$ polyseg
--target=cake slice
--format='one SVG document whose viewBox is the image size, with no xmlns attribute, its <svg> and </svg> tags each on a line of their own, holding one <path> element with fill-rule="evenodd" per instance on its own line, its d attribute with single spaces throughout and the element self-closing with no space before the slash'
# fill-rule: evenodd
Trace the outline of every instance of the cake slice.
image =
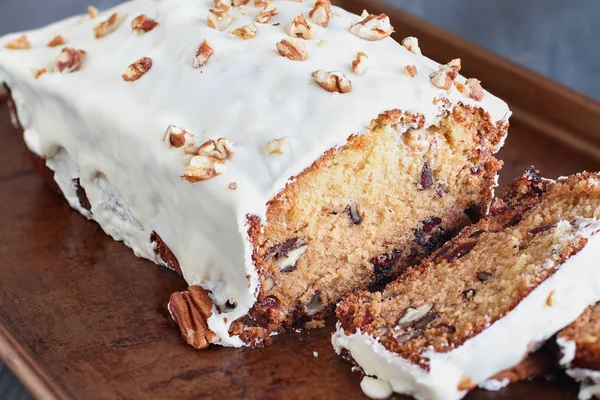
<svg viewBox="0 0 600 400">
<path fill-rule="evenodd" d="M 581 382 L 581 388 L 579 394 L 579 400 L 586 400 L 595 397 L 600 397 L 600 302 L 587 308 L 583 314 L 575 321 L 559 333 L 556 340 L 559 347 L 561 356 L 560 365 L 566 369 L 567 374 L 579 382 Z"/>
<path fill-rule="evenodd" d="M 423 56 L 415 38 L 408 38 L 400 44 L 389 37 L 394 30 L 387 15 L 354 15 L 331 5 L 328 0 L 296 2 L 285 0 L 231 6 L 229 1 L 169 0 L 133 0 L 103 12 L 71 18 L 41 29 L 0 38 L 0 77 L 11 91 L 16 111 L 14 121 L 21 125 L 28 148 L 46 161 L 68 202 L 83 215 L 98 222 L 106 232 L 132 248 L 136 254 L 180 272 L 192 289 L 174 295 L 169 307 L 186 341 L 199 349 L 213 343 L 231 346 L 260 346 L 275 333 L 308 323 L 312 326 L 332 312 L 338 299 L 353 290 L 379 287 L 432 252 L 464 227 L 487 213 L 501 163 L 494 156 L 506 137 L 510 112 L 505 103 L 485 91 L 478 80 L 460 77 L 461 60 L 444 60 L 443 66 Z"/>
<path fill-rule="evenodd" d="M 362 384 L 367 391 L 376 388 L 412 395 L 421 399 L 457 399 L 498 373 L 516 365 L 557 332 L 575 320 L 586 307 L 600 299 L 600 274 L 595 257 L 600 247 L 600 179 L 597 174 L 583 173 L 554 181 L 543 180 L 532 167 L 506 190 L 492 207 L 490 216 L 467 228 L 418 266 L 409 269 L 382 291 L 373 293 L 364 291 L 347 296 L 337 307 L 338 327 L 332 341 L 337 352 L 359 365 L 368 377 Z"/>
</svg>

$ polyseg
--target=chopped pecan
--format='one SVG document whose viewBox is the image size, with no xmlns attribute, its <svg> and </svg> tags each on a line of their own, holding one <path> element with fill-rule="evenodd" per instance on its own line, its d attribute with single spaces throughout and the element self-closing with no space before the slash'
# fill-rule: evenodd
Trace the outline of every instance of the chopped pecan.
<svg viewBox="0 0 600 400">
<path fill-rule="evenodd" d="M 62 45 L 65 43 L 64 38 L 60 35 L 59 35 L 55 37 L 46 45 L 49 47 L 54 47 Z"/>
<path fill-rule="evenodd" d="M 26 35 L 22 35 L 22 36 L 10 41 L 4 46 L 6 49 L 15 50 L 22 50 L 29 49 L 31 48 L 31 44 L 28 40 Z"/>
<path fill-rule="evenodd" d="M 299 14 L 299 15 L 295 17 L 293 21 L 287 28 L 287 32 L 291 37 L 295 37 L 300 38 L 307 40 L 313 39 L 315 32 L 314 28 L 306 19 L 303 14 Z"/>
<path fill-rule="evenodd" d="M 228 186 L 229 189 L 233 191 L 236 190 L 237 190 L 238 185 L 237 182 L 231 182 Z"/>
<path fill-rule="evenodd" d="M 152 30 L 159 25 L 156 21 L 150 18 L 144 14 L 142 14 L 133 19 L 131 24 L 133 32 L 139 35 L 146 33 Z"/>
<path fill-rule="evenodd" d="M 232 5 L 237 7 L 246 5 L 249 1 L 250 0 L 232 0 Z"/>
<path fill-rule="evenodd" d="M 253 23 L 244 26 L 236 29 L 232 31 L 232 35 L 233 34 L 243 39 L 251 39 L 255 37 L 258 31 L 258 30 L 257 26 Z"/>
<path fill-rule="evenodd" d="M 276 6 L 272 4 L 268 4 L 259 15 L 256 19 L 256 23 L 266 24 L 270 22 L 273 16 L 274 16 L 278 14 L 278 10 Z"/>
<path fill-rule="evenodd" d="M 417 74 L 417 70 L 415 65 L 406 65 L 404 68 L 404 73 L 408 76 L 412 78 L 414 78 Z"/>
<path fill-rule="evenodd" d="M 227 139 L 223 138 L 219 138 L 218 140 L 209 140 L 199 147 L 198 151 L 198 155 L 217 158 L 217 159 L 222 160 L 231 158 L 231 157 L 235 151 L 235 148 L 231 142 Z"/>
<path fill-rule="evenodd" d="M 483 99 L 484 95 L 483 89 L 480 81 L 473 78 L 471 78 L 466 80 L 464 85 L 459 83 L 455 81 L 454 83 L 457 88 L 461 94 L 472 99 L 476 101 L 480 101 Z"/>
<path fill-rule="evenodd" d="M 284 38 L 279 42 L 276 45 L 278 51 L 281 56 L 289 58 L 290 60 L 299 61 L 303 61 L 307 59 L 309 55 L 308 50 L 306 46 L 301 39 L 288 38 Z"/>
<path fill-rule="evenodd" d="M 271 4 L 271 0 L 254 0 L 254 6 L 257 7 L 263 7 L 263 8 Z"/>
<path fill-rule="evenodd" d="M 88 14 L 91 19 L 96 18 L 99 14 L 99 10 L 95 7 L 91 5 L 89 6 L 88 7 Z"/>
<path fill-rule="evenodd" d="M 440 66 L 438 71 L 437 71 L 429 75 L 431 81 L 433 85 L 441 89 L 449 90 L 452 86 L 453 82 L 458 75 L 461 68 L 461 59 L 455 59 L 446 64 Z"/>
<path fill-rule="evenodd" d="M 82 61 L 86 53 L 82 50 L 77 50 L 73 48 L 64 48 L 55 61 L 55 72 L 64 73 L 69 73 L 74 72 L 80 69 Z"/>
<path fill-rule="evenodd" d="M 190 345 L 199 350 L 207 348 L 210 344 L 218 341 L 217 335 L 209 329 L 207 321 L 212 315 L 212 310 L 213 304 L 207 292 L 200 286 L 195 285 L 189 287 L 188 291 L 180 292 L 176 292 L 171 295 L 168 307 L 173 319 L 178 326 L 184 340 Z"/>
<path fill-rule="evenodd" d="M 402 45 L 408 50 L 413 53 L 419 55 L 423 55 L 419 46 L 418 39 L 415 37 L 406 37 L 406 38 L 402 40 Z"/>
<path fill-rule="evenodd" d="M 217 158 L 199 155 L 198 155 L 191 158 L 189 166 L 186 169 L 182 178 L 191 183 L 194 183 L 211 179 L 227 171 L 227 168 L 223 160 Z"/>
<path fill-rule="evenodd" d="M 122 80 L 129 82 L 135 81 L 139 79 L 151 69 L 152 65 L 152 59 L 148 57 L 144 57 L 139 59 L 135 62 L 128 66 L 126 72 L 122 76 Z"/>
<path fill-rule="evenodd" d="M 94 34 L 96 39 L 99 39 L 117 30 L 125 18 L 125 14 L 118 12 L 112 14 L 107 20 L 100 23 L 94 27 Z"/>
<path fill-rule="evenodd" d="M 359 52 L 356 57 L 356 58 L 352 63 L 352 69 L 355 75 L 362 76 L 366 71 L 369 57 L 365 53 L 361 52 Z"/>
<path fill-rule="evenodd" d="M 363 14 L 364 19 L 356 24 L 352 25 L 350 31 L 356 36 L 369 41 L 376 41 L 384 39 L 390 36 L 394 31 L 388 16 L 384 14 L 376 15 L 369 14 L 368 16 L 364 17 L 364 12 Z"/>
<path fill-rule="evenodd" d="M 230 25 L 233 20 L 229 10 L 217 9 L 210 9 L 207 18 L 207 24 L 212 28 L 221 31 L 225 29 Z"/>
<path fill-rule="evenodd" d="M 41 69 L 37 69 L 33 70 L 34 78 L 37 79 L 48 71 L 47 70 L 46 68 L 39 68 Z"/>
<path fill-rule="evenodd" d="M 173 125 L 169 125 L 167 129 L 163 138 L 164 143 L 170 148 L 174 147 L 178 148 L 183 146 L 187 143 L 189 145 L 194 145 L 192 135 L 188 133 L 189 132 L 184 129 Z"/>
<path fill-rule="evenodd" d="M 316 0 L 314 4 L 313 9 L 309 12 L 308 16 L 310 20 L 314 23 L 323 27 L 327 27 L 332 16 L 331 5 L 330 0 Z"/>
<path fill-rule="evenodd" d="M 213 56 L 214 52 L 213 48 L 210 45 L 207 40 L 204 40 L 195 55 L 193 63 L 193 68 L 199 68 L 207 64 L 210 58 Z"/>
<path fill-rule="evenodd" d="M 267 144 L 263 149 L 264 153 L 271 155 L 276 154 L 280 155 L 289 152 L 289 137 L 282 137 L 284 138 L 270 140 Z"/>
<path fill-rule="evenodd" d="M 232 8 L 232 1 L 230 0 L 214 0 L 213 3 L 215 7 L 221 10 L 228 11 L 230 11 Z"/>
<path fill-rule="evenodd" d="M 351 92 L 352 88 L 351 81 L 346 77 L 344 73 L 337 71 L 333 71 L 329 72 L 321 70 L 313 72 L 312 76 L 319 85 L 326 90 L 330 92 L 347 93 Z"/>
</svg>

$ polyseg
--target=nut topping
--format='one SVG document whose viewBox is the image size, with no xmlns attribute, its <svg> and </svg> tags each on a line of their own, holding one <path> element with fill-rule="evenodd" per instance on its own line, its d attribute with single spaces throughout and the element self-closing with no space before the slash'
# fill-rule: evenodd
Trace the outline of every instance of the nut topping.
<svg viewBox="0 0 600 400">
<path fill-rule="evenodd" d="M 419 46 L 418 39 L 415 37 L 406 37 L 406 38 L 402 40 L 401 44 L 408 50 L 413 53 L 419 55 L 423 55 Z"/>
<path fill-rule="evenodd" d="M 34 78 L 37 79 L 41 76 L 47 72 L 46 68 L 40 68 L 42 69 L 37 69 L 33 70 Z"/>
<path fill-rule="evenodd" d="M 455 59 L 444 65 L 439 66 L 439 71 L 433 73 L 429 76 L 431 81 L 433 85 L 441 89 L 449 90 L 452 86 L 453 82 L 458 75 L 461 68 L 461 59 Z"/>
<path fill-rule="evenodd" d="M 232 182 L 228 185 L 228 189 L 229 189 L 233 191 L 237 190 L 238 184 L 237 186 L 237 182 Z"/>
<path fill-rule="evenodd" d="M 202 66 L 206 65 L 209 60 L 214 54 L 214 50 L 205 39 L 199 48 L 194 58 L 193 65 L 194 68 L 199 68 Z"/>
<path fill-rule="evenodd" d="M 330 92 L 347 93 L 352 90 L 352 85 L 350 80 L 346 77 L 344 73 L 337 71 L 333 71 L 329 72 L 321 70 L 313 72 L 312 76 L 319 85 L 326 90 Z"/>
<path fill-rule="evenodd" d="M 152 30 L 159 25 L 156 21 L 150 18 L 144 14 L 142 14 L 133 19 L 131 24 L 133 32 L 139 35 L 146 33 Z"/>
<path fill-rule="evenodd" d="M 195 285 L 189 287 L 188 291 L 180 292 L 176 292 L 171 295 L 168 307 L 174 321 L 179 327 L 183 339 L 190 345 L 199 350 L 207 348 L 210 343 L 215 343 L 218 339 L 217 335 L 208 328 L 207 320 L 212 316 L 212 310 L 213 304 L 206 291 L 200 286 Z"/>
<path fill-rule="evenodd" d="M 398 321 L 396 325 L 402 328 L 407 328 L 412 326 L 423 318 L 432 310 L 433 306 L 432 304 L 425 304 L 419 307 L 408 307 Z"/>
<path fill-rule="evenodd" d="M 230 25 L 233 20 L 231 15 L 228 10 L 218 9 L 210 9 L 207 18 L 207 24 L 212 28 L 221 31 L 225 29 Z"/>
<path fill-rule="evenodd" d="M 384 39 L 390 36 L 394 31 L 388 16 L 384 14 L 376 15 L 370 14 L 364 18 L 364 11 L 362 16 L 364 19 L 351 27 L 350 31 L 356 36 L 369 41 L 376 41 Z"/>
<path fill-rule="evenodd" d="M 198 155 L 217 158 L 218 160 L 230 159 L 235 151 L 235 147 L 233 145 L 229 140 L 224 138 L 221 138 L 215 141 L 210 140 L 201 145 L 198 151 Z"/>
<path fill-rule="evenodd" d="M 91 19 L 96 18 L 99 14 L 99 10 L 95 7 L 91 5 L 89 6 L 88 7 L 88 14 Z"/>
<path fill-rule="evenodd" d="M 316 0 L 313 8 L 309 13 L 308 18 L 314 23 L 323 27 L 327 27 L 332 16 L 331 8 L 331 4 L 330 0 Z"/>
<path fill-rule="evenodd" d="M 111 15 L 107 20 L 100 23 L 94 27 L 95 38 L 99 39 L 117 30 L 125 18 L 125 14 L 117 12 Z"/>
<path fill-rule="evenodd" d="M 293 22 L 287 27 L 287 32 L 291 37 L 295 37 L 300 38 L 307 40 L 313 39 L 315 32 L 314 28 L 306 19 L 302 13 L 294 18 Z"/>
<path fill-rule="evenodd" d="M 191 158 L 189 165 L 186 169 L 182 178 L 191 183 L 194 183 L 211 179 L 227 171 L 227 168 L 223 160 L 212 157 L 198 155 Z"/>
<path fill-rule="evenodd" d="M 259 15 L 256 20 L 257 23 L 266 24 L 270 22 L 273 16 L 277 15 L 278 14 L 278 10 L 276 6 L 272 4 L 268 4 L 264 9 Z"/>
<path fill-rule="evenodd" d="M 152 59 L 148 57 L 144 57 L 139 59 L 135 62 L 128 66 L 126 72 L 122 76 L 123 80 L 129 82 L 135 81 L 139 79 L 152 68 Z"/>
<path fill-rule="evenodd" d="M 276 44 L 277 49 L 280 55 L 294 61 L 303 61 L 307 59 L 309 55 L 307 47 L 301 39 L 289 38 L 285 38 Z"/>
<path fill-rule="evenodd" d="M 232 5 L 237 7 L 246 5 L 249 1 L 250 0 L 232 0 Z"/>
<path fill-rule="evenodd" d="M 263 8 L 271 4 L 271 0 L 254 0 L 254 6 L 257 7 L 263 7 Z"/>
<path fill-rule="evenodd" d="M 281 155 L 289 152 L 289 143 L 290 137 L 282 137 L 284 138 L 270 140 L 267 144 L 263 149 L 264 153 L 271 155 L 276 154 Z"/>
<path fill-rule="evenodd" d="M 366 71 L 369 57 L 365 53 L 361 52 L 360 51 L 357 55 L 356 59 L 352 62 L 352 69 L 355 75 L 362 76 Z"/>
<path fill-rule="evenodd" d="M 65 42 L 63 37 L 60 35 L 59 35 L 55 37 L 46 45 L 49 47 L 54 47 L 62 45 L 64 45 Z"/>
<path fill-rule="evenodd" d="M 479 80 L 472 78 L 467 79 L 464 85 L 459 83 L 455 81 L 454 83 L 457 88 L 461 94 L 472 99 L 476 101 L 480 101 L 483 99 L 484 95 L 483 89 Z"/>
<path fill-rule="evenodd" d="M 214 0 L 214 6 L 218 9 L 225 11 L 230 11 L 232 8 L 232 4 L 231 0 Z"/>
<path fill-rule="evenodd" d="M 22 50 L 29 49 L 31 48 L 31 44 L 28 40 L 26 35 L 25 35 L 20 36 L 20 37 L 8 42 L 4 47 L 7 49 L 16 50 Z"/>
<path fill-rule="evenodd" d="M 173 125 L 169 125 L 167 129 L 163 138 L 164 143 L 170 148 L 174 147 L 178 148 L 183 146 L 187 143 L 193 145 L 193 140 L 191 135 L 184 129 Z"/>
<path fill-rule="evenodd" d="M 408 76 L 412 78 L 414 78 L 417 74 L 417 70 L 415 65 L 408 65 L 404 67 L 404 73 Z"/>
<path fill-rule="evenodd" d="M 81 66 L 82 60 L 86 53 L 82 50 L 77 50 L 73 48 L 64 48 L 55 61 L 55 72 L 64 73 L 69 73 L 77 71 Z"/>
<path fill-rule="evenodd" d="M 232 31 L 232 35 L 233 34 L 241 38 L 246 40 L 251 39 L 255 37 L 258 31 L 258 30 L 257 26 L 253 23 L 244 26 L 236 29 Z"/>
</svg>

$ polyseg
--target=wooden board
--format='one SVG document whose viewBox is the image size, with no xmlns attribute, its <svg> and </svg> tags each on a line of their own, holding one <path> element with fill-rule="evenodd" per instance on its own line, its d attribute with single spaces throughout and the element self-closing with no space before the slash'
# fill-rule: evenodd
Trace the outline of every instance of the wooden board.
<svg viewBox="0 0 600 400">
<path fill-rule="evenodd" d="M 104 234 L 98 226 L 71 210 L 63 200 L 49 191 L 31 167 L 23 145 L 10 124 L 6 104 L 0 100 L 0 205 L 2 212 L 0 232 L 0 356 L 36 397 L 52 399 L 161 399 L 234 398 L 295 399 L 364 398 L 359 387 L 359 376 L 333 352 L 330 342 L 334 321 L 330 321 L 325 329 L 277 337 L 271 347 L 260 350 L 212 348 L 199 353 L 183 343 L 166 310 L 166 301 L 173 291 L 183 289 L 186 284 L 176 274 L 135 257 L 129 249 Z M 519 68 L 451 35 L 401 14 L 384 10 L 378 3 L 369 1 L 369 11 L 388 11 L 401 38 L 411 31 L 421 37 L 423 49 L 434 58 L 447 59 L 448 45 L 463 58 L 466 74 L 479 77 L 493 91 L 509 99 L 516 112 L 506 145 L 499 156 L 505 161 L 501 185 L 520 174 L 527 165 L 535 164 L 545 176 L 554 177 L 579 171 L 600 169 L 600 152 L 595 146 L 600 137 L 600 106 L 551 82 Z M 577 386 L 558 372 L 554 380 L 541 379 L 514 385 L 498 393 L 475 391 L 467 399 L 576 399 Z M 348 8 L 363 7 L 358 1 L 346 1 Z M 505 83 L 506 76 L 512 76 L 512 83 Z M 568 113 L 576 109 L 576 116 Z"/>
</svg>

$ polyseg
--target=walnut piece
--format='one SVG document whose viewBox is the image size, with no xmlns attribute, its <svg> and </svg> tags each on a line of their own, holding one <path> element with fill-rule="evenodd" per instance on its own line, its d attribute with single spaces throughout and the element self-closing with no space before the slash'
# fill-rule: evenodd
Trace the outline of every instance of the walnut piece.
<svg viewBox="0 0 600 400">
<path fill-rule="evenodd" d="M 352 69 L 355 75 L 362 76 L 366 71 L 369 57 L 365 53 L 361 52 L 359 52 L 356 57 L 356 58 L 352 63 Z"/>
<path fill-rule="evenodd" d="M 212 28 L 221 31 L 226 29 L 230 25 L 233 20 L 233 18 L 228 10 L 218 9 L 210 9 L 207 18 L 207 24 Z"/>
<path fill-rule="evenodd" d="M 291 37 L 295 37 L 300 38 L 307 40 L 313 39 L 315 34 L 315 30 L 313 26 L 307 21 L 302 13 L 294 18 L 293 22 L 286 28 L 287 32 Z"/>
<path fill-rule="evenodd" d="M 375 15 L 369 14 L 366 18 L 351 27 L 351 32 L 356 36 L 369 41 L 376 41 L 384 39 L 390 36 L 394 31 L 389 18 L 386 14 Z"/>
<path fill-rule="evenodd" d="M 118 12 L 111 15 L 107 20 L 100 23 L 94 27 L 94 34 L 96 39 L 99 39 L 117 30 L 125 18 L 125 14 Z"/>
<path fill-rule="evenodd" d="M 257 23 L 266 24 L 270 22 L 273 16 L 277 15 L 278 14 L 278 10 L 276 6 L 272 4 L 268 4 L 259 15 L 256 20 Z"/>
<path fill-rule="evenodd" d="M 412 78 L 416 76 L 417 74 L 417 70 L 415 65 L 406 65 L 404 68 L 404 73 L 408 76 Z"/>
<path fill-rule="evenodd" d="M 317 71 L 313 72 L 312 76 L 319 85 L 326 90 L 330 92 L 347 93 L 351 92 L 352 88 L 351 82 L 345 75 L 345 74 L 339 71 L 333 71 L 329 72 L 322 70 Z"/>
<path fill-rule="evenodd" d="M 288 38 L 284 38 L 279 42 L 276 45 L 278 51 L 281 56 L 289 58 L 290 60 L 299 61 L 303 61 L 307 59 L 309 55 L 308 50 L 306 46 L 301 39 Z"/>
<path fill-rule="evenodd" d="M 129 82 L 135 81 L 139 79 L 152 68 L 152 59 L 148 57 L 142 57 L 135 62 L 128 66 L 126 72 L 122 76 L 123 80 Z"/>
<path fill-rule="evenodd" d="M 173 319 L 178 326 L 184 340 L 190 345 L 199 350 L 207 348 L 210 344 L 218 341 L 217 335 L 208 328 L 207 320 L 212 316 L 212 310 L 213 304 L 207 292 L 200 286 L 195 285 L 189 287 L 188 291 L 180 292 L 176 292 L 171 295 L 168 307 Z"/>
<path fill-rule="evenodd" d="M 74 72 L 80 69 L 83 59 L 87 53 L 85 51 L 72 48 L 64 48 L 55 61 L 54 70 L 59 73 L 69 73 Z"/>
<path fill-rule="evenodd" d="M 246 40 L 251 39 L 255 37 L 258 31 L 258 30 L 257 26 L 253 23 L 244 26 L 236 29 L 232 31 L 232 35 L 233 34 L 241 38 Z"/>
<path fill-rule="evenodd" d="M 191 183 L 194 183 L 211 179 L 227 171 L 227 168 L 223 160 L 208 156 L 198 155 L 191 158 L 189 165 L 186 169 L 182 178 Z"/>
<path fill-rule="evenodd" d="M 182 128 L 173 125 L 169 125 L 167 129 L 163 138 L 164 143 L 166 144 L 168 148 L 179 148 L 186 145 L 186 148 L 193 148 L 193 154 L 195 155 L 197 152 L 197 148 L 193 139 L 192 135 L 186 130 Z"/>
<path fill-rule="evenodd" d="M 433 85 L 441 89 L 449 90 L 452 86 L 453 82 L 458 75 L 461 68 L 461 59 L 455 59 L 444 65 L 440 65 L 439 70 L 429 75 L 431 81 Z"/>
<path fill-rule="evenodd" d="M 308 18 L 314 23 L 323 27 L 327 27 L 331 18 L 332 18 L 331 4 L 330 0 L 316 0 L 313 9 L 309 13 Z"/>
<path fill-rule="evenodd" d="M 99 10 L 95 7 L 91 5 L 89 6 L 88 7 L 88 14 L 91 19 L 96 18 L 99 14 Z"/>
<path fill-rule="evenodd" d="M 55 37 L 46 45 L 49 47 L 54 47 L 62 45 L 66 44 L 65 43 L 64 38 L 60 35 L 59 35 Z"/>
<path fill-rule="evenodd" d="M 132 30 L 135 34 L 140 35 L 148 32 L 152 30 L 159 25 L 156 21 L 150 18 L 144 14 L 142 14 L 133 19 L 131 24 Z"/>
<path fill-rule="evenodd" d="M 407 37 L 401 41 L 402 45 L 408 50 L 413 53 L 418 55 L 422 55 L 421 48 L 420 50 L 418 39 L 415 37 Z"/>
<path fill-rule="evenodd" d="M 214 52 L 213 48 L 210 45 L 206 39 L 199 48 L 194 58 L 193 65 L 194 68 L 199 68 L 207 64 L 210 58 L 213 56 Z"/>
<path fill-rule="evenodd" d="M 233 145 L 229 140 L 224 138 L 221 138 L 217 140 L 209 140 L 199 147 L 198 151 L 198 155 L 216 158 L 220 160 L 230 159 L 235 151 L 235 147 Z"/>
<path fill-rule="evenodd" d="M 15 50 L 22 50 L 29 49 L 31 48 L 31 44 L 28 40 L 26 35 L 25 35 L 20 36 L 20 37 L 10 41 L 4 46 L 6 49 Z"/>
<path fill-rule="evenodd" d="M 289 152 L 289 143 L 290 137 L 282 137 L 284 138 L 270 140 L 267 144 L 263 149 L 264 153 L 271 155 L 278 154 L 276 155 L 281 155 Z"/>
<path fill-rule="evenodd" d="M 476 101 L 480 101 L 483 99 L 484 95 L 483 89 L 480 81 L 474 78 L 471 78 L 466 80 L 464 85 L 459 83 L 455 81 L 454 84 L 457 88 L 461 94 L 472 99 Z"/>
</svg>

